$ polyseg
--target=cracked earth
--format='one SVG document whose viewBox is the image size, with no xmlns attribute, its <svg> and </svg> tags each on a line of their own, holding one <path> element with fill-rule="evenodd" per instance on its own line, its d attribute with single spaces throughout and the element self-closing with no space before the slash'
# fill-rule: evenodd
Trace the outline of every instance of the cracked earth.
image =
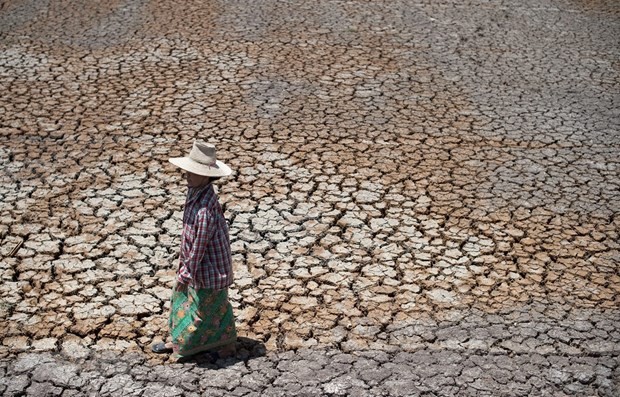
<svg viewBox="0 0 620 397">
<path fill-rule="evenodd" d="M 620 394 L 620 94 L 620 8 L 615 1 L 536 0 L 339 1 L 335 0 L 123 1 L 94 2 L 2 0 L 0 12 L 0 394 L 38 396 L 124 395 L 160 396 L 320 396 L 616 396 Z M 185 188 L 180 174 L 166 159 L 185 155 L 196 137 L 217 144 L 219 157 L 236 171 L 217 185 L 229 221 L 236 275 L 230 294 L 240 336 L 238 355 L 225 361 L 205 353 L 189 363 L 173 364 L 149 352 L 152 341 L 167 338 L 167 316 L 178 251 Z"/>
</svg>

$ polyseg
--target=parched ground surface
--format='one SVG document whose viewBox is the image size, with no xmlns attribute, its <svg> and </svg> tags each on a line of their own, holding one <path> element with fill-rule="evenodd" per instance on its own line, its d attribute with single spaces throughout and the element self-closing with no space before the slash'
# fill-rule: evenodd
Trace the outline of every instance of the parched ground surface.
<svg viewBox="0 0 620 397">
<path fill-rule="evenodd" d="M 616 1 L 540 0 L 337 1 L 333 0 L 125 1 L 3 0 L 0 11 L 0 395 L 274 396 L 278 395 L 425 396 L 616 396 L 620 394 L 620 7 Z M 166 337 L 166 320 L 178 249 L 184 190 L 180 172 L 166 162 L 169 157 L 185 155 L 196 137 L 217 144 L 219 157 L 236 171 L 218 187 L 230 224 L 237 278 L 231 292 L 241 339 L 237 358 L 221 361 L 207 354 L 185 364 L 170 364 L 148 352 L 151 342 Z"/>
</svg>

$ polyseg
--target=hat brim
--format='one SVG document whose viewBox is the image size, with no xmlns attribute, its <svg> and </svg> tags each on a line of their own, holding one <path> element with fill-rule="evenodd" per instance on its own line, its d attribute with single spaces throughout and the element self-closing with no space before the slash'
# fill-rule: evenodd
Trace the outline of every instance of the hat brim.
<svg viewBox="0 0 620 397">
<path fill-rule="evenodd" d="M 204 165 L 193 160 L 188 157 L 180 157 L 176 158 L 170 158 L 169 162 L 178 167 L 186 171 L 196 174 L 204 176 L 217 177 L 223 177 L 231 175 L 232 171 L 227 165 L 220 161 L 216 161 L 215 166 Z"/>
</svg>

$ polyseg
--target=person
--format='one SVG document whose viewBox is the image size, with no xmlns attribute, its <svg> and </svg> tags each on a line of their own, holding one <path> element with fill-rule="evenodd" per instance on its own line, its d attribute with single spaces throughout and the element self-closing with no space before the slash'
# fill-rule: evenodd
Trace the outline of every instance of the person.
<svg viewBox="0 0 620 397">
<path fill-rule="evenodd" d="M 232 171 L 228 166 L 217 159 L 215 146 L 201 141 L 195 141 L 189 156 L 169 159 L 172 164 L 186 171 L 186 176 L 188 189 L 183 216 L 183 228 L 181 237 L 180 258 L 171 300 L 171 310 L 168 322 L 172 342 L 154 344 L 151 349 L 155 353 L 172 353 L 177 360 L 205 351 L 216 352 L 220 358 L 234 355 L 237 336 L 232 307 L 228 299 L 228 287 L 233 283 L 232 257 L 227 223 L 213 185 L 214 180 L 230 175 Z"/>
</svg>

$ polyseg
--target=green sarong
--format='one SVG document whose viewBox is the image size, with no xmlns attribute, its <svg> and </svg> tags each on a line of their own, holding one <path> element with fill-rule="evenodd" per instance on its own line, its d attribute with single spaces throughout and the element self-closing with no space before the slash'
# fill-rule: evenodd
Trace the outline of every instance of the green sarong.
<svg viewBox="0 0 620 397">
<path fill-rule="evenodd" d="M 219 348 L 236 342 L 236 330 L 232 307 L 228 299 L 228 290 L 197 289 L 187 286 L 186 291 L 178 291 L 174 288 L 171 300 L 171 311 L 168 323 L 171 333 L 174 353 L 177 358 L 189 356 L 204 351 Z"/>
</svg>

